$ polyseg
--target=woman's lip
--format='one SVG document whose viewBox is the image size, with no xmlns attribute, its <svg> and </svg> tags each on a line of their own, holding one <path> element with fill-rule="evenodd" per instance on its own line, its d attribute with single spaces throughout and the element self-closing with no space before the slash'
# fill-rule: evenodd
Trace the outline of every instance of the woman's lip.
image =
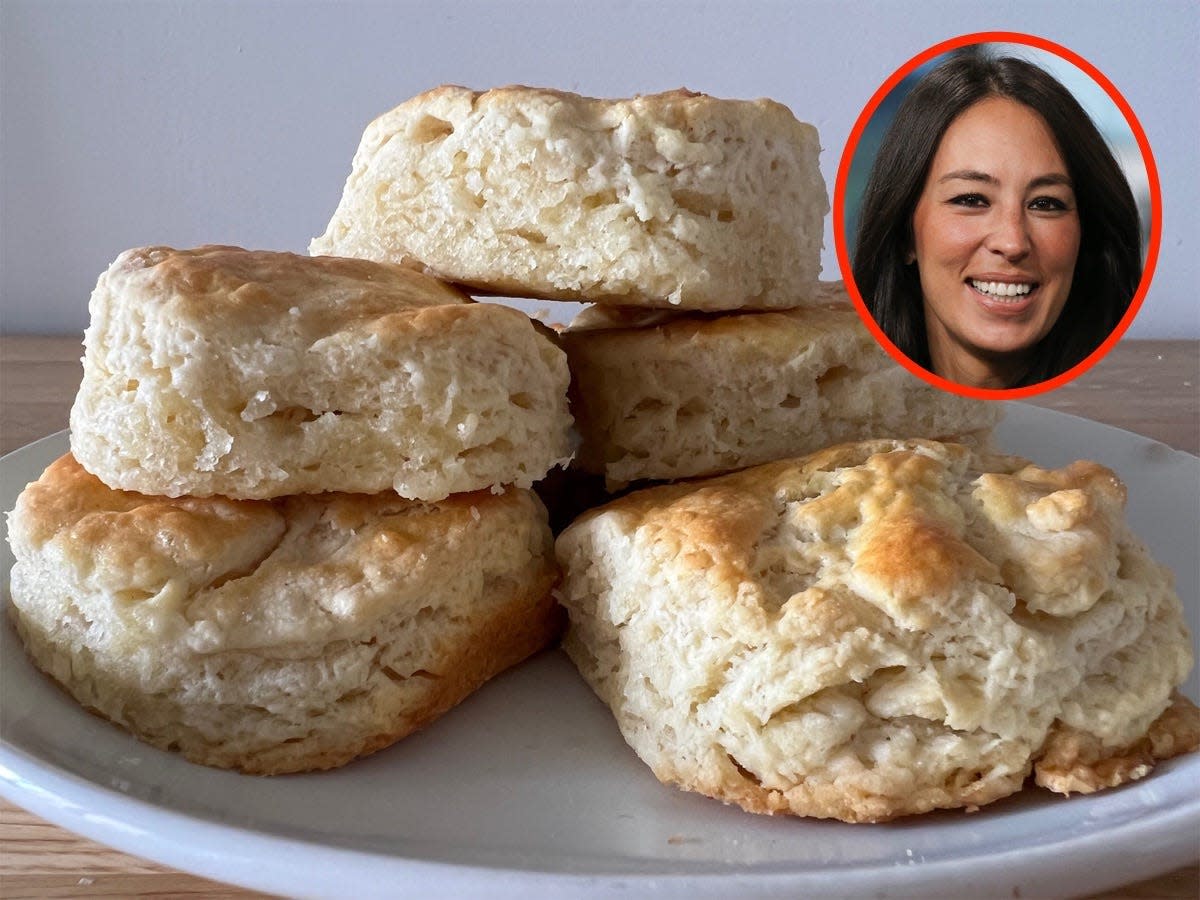
<svg viewBox="0 0 1200 900">
<path fill-rule="evenodd" d="M 969 280 L 966 285 L 976 301 L 982 308 L 990 314 L 1005 317 L 1013 317 L 1023 315 L 1033 303 L 1039 292 L 1040 284 L 1032 281 L 1033 287 L 1027 294 L 1010 297 L 999 297 L 978 291 Z M 978 278 L 977 281 L 1001 281 L 996 278 Z M 1016 281 L 1011 283 L 1032 283 Z"/>
<path fill-rule="evenodd" d="M 1019 283 L 1038 284 L 1038 279 L 1032 276 L 1011 274 L 981 273 L 983 274 L 973 275 L 967 278 L 968 281 L 1014 283 Z"/>
</svg>

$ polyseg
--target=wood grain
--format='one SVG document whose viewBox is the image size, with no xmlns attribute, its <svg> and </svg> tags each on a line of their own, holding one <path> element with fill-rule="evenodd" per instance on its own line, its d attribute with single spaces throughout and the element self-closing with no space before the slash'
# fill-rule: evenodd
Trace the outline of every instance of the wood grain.
<svg viewBox="0 0 1200 900">
<path fill-rule="evenodd" d="M 10 804 L 0 801 L 0 895 L 8 900 L 55 897 L 246 898 L 266 896 L 178 872 L 105 847 L 47 823 Z M 1175 448 L 1200 453 L 1200 341 L 1124 341 L 1090 371 L 1066 387 L 1033 399 L 1034 404 L 1089 418 L 1142 434 Z M 70 405 L 81 374 L 79 339 L 72 337 L 0 337 L 0 452 L 6 453 L 39 438 L 66 428 Z M 1117 900 L 1121 898 L 1196 898 L 1200 893 L 1200 866 L 1191 866 L 1096 896 L 1093 900 Z M 1065 882 L 1056 893 L 1069 897 L 1072 886 Z M 1115 853 L 1136 852 L 1136 848 L 1113 848 Z"/>
</svg>

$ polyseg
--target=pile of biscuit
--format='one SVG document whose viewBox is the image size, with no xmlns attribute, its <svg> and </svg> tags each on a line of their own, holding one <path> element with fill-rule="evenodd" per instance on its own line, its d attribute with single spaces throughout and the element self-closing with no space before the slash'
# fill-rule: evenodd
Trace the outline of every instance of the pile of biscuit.
<svg viewBox="0 0 1200 900">
<path fill-rule="evenodd" d="M 72 450 L 25 490 L 11 516 L 13 618 L 33 660 L 86 705 L 147 741 L 202 763 L 267 774 L 333 767 L 390 744 L 443 713 L 495 674 L 556 642 L 569 615 L 564 648 L 659 779 L 756 810 L 874 822 L 940 807 L 975 807 L 1018 790 L 1029 776 L 1057 792 L 1087 791 L 1128 781 L 1200 742 L 1196 709 L 1173 693 L 1191 668 L 1191 648 L 1170 578 L 1123 524 L 1124 489 L 1111 471 L 1086 462 L 1051 471 L 989 450 L 996 406 L 935 391 L 888 360 L 837 285 L 818 281 L 826 200 L 816 132 L 774 101 L 725 101 L 683 91 L 609 102 L 549 90 L 439 88 L 399 106 L 367 127 L 336 213 L 308 257 L 219 247 L 129 250 L 101 278 L 91 301 L 83 380 L 71 417 Z M 502 303 L 475 301 L 465 293 L 593 303 L 558 334 Z M 571 523 L 556 539 L 535 488 Z"/>
<path fill-rule="evenodd" d="M 33 659 L 85 705 L 151 743 L 206 764 L 268 774 L 334 767 L 393 742 L 446 711 L 494 675 L 546 646 L 561 632 L 561 614 L 550 593 L 558 578 L 546 512 L 529 486 L 570 454 L 566 364 L 561 352 L 519 310 L 483 303 L 418 272 L 362 261 L 207 247 L 186 252 L 156 247 L 124 252 L 101 277 L 92 297 L 82 383 L 71 413 L 71 450 L 22 493 L 10 520 L 16 625 Z"/>
</svg>

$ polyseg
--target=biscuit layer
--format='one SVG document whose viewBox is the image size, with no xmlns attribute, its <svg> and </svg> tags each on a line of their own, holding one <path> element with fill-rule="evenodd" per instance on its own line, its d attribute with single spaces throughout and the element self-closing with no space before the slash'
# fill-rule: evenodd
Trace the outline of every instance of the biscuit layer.
<svg viewBox="0 0 1200 900">
<path fill-rule="evenodd" d="M 83 704 L 157 747 L 180 752 L 194 762 L 266 775 L 331 768 L 386 746 L 441 715 L 493 676 L 545 646 L 558 635 L 562 614 L 549 594 L 557 576 L 545 511 L 531 491 L 463 494 L 438 503 L 414 502 L 389 493 L 304 495 L 272 501 L 153 497 L 108 489 L 67 454 L 22 493 L 8 523 L 14 555 L 11 614 L 32 659 Z"/>
<path fill-rule="evenodd" d="M 600 100 L 552 90 L 515 86 L 481 92 L 445 85 L 410 100 L 376 119 L 365 130 L 340 202 L 324 234 L 311 242 L 310 252 L 414 264 L 480 291 L 516 296 L 695 309 L 727 309 L 793 306 L 808 294 L 818 278 L 827 194 L 818 164 L 817 131 L 771 100 L 723 100 L 682 90 L 624 100 Z"/>
<path fill-rule="evenodd" d="M 717 474 L 777 459 L 805 454 L 837 443 L 875 438 L 970 438 L 984 441 L 1001 415 L 999 404 L 969 399 L 932 388 L 894 363 L 878 346 L 850 304 L 841 283 L 823 283 L 818 291 L 824 305 L 787 310 L 709 316 L 593 307 L 583 312 L 562 336 L 572 371 L 572 409 L 583 439 L 576 461 L 580 469 L 604 476 L 611 489 L 639 480 L 660 480 Z"/>
<path fill-rule="evenodd" d="M 526 487 L 571 455 L 566 392 L 569 377 L 563 353 L 519 310 L 476 302 L 434 279 L 403 268 L 361 261 L 215 247 L 184 251 L 151 247 L 124 252 L 101 277 L 91 299 L 83 378 L 71 415 L 72 450 L 82 464 L 112 487 L 163 495 L 224 496 L 255 499 L 323 491 L 366 492 L 393 490 L 409 498 L 436 500 L 455 493 L 508 484 Z"/>
</svg>

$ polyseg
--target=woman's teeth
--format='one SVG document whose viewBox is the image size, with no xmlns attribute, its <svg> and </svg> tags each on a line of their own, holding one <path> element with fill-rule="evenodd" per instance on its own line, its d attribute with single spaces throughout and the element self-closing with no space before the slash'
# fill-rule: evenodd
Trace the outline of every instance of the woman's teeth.
<svg viewBox="0 0 1200 900">
<path fill-rule="evenodd" d="M 1028 283 L 1017 283 L 987 282 L 971 280 L 971 284 L 975 290 L 995 298 L 1012 298 L 1024 296 L 1032 290 L 1033 285 Z"/>
</svg>

